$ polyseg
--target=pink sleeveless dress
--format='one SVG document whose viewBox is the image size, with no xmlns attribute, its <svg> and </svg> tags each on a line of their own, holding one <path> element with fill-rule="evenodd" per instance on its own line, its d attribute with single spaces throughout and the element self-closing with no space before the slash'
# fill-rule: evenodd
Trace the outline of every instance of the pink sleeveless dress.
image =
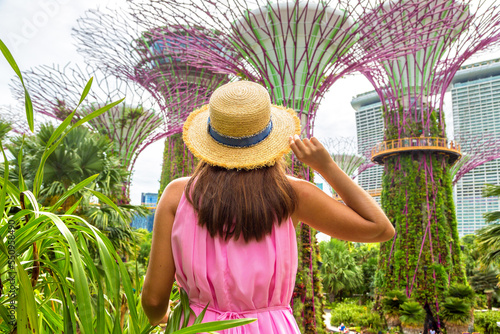
<svg viewBox="0 0 500 334">
<path fill-rule="evenodd" d="M 270 334 L 274 333 L 285 334 L 300 332 L 289 305 L 293 292 L 297 267 L 297 248 L 295 231 L 291 218 L 279 225 L 275 224 L 271 233 L 258 242 L 254 241 L 247 243 L 241 238 L 236 241 L 232 239 L 226 241 L 218 237 L 212 238 L 206 229 L 198 225 L 196 213 L 183 194 L 178 206 L 172 230 L 172 247 L 176 270 L 176 281 L 188 294 L 192 309 L 198 315 L 209 302 L 203 322 L 244 318 L 257 318 L 257 321 L 247 325 L 218 332 L 222 334 Z"/>
</svg>

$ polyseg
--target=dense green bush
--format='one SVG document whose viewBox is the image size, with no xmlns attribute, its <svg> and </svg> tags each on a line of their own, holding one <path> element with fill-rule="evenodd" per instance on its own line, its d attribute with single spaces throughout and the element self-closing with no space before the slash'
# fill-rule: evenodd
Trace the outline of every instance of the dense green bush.
<svg viewBox="0 0 500 334">
<path fill-rule="evenodd" d="M 462 284 L 454 284 L 450 286 L 448 294 L 450 297 L 454 297 L 459 298 L 465 300 L 473 301 L 474 299 L 475 293 L 473 289 L 468 285 Z"/>
<path fill-rule="evenodd" d="M 414 326 L 412 325 L 420 325 L 424 323 L 425 317 L 425 313 L 422 307 L 418 302 L 412 301 L 407 301 L 400 305 L 400 319 L 402 324 Z"/>
<path fill-rule="evenodd" d="M 348 328 L 355 327 L 359 327 L 367 329 L 370 329 L 375 332 L 384 328 L 385 326 L 385 322 L 376 311 L 374 313 L 369 305 L 357 305 L 353 304 L 339 303 L 331 312 L 331 326 L 338 326 L 343 322 Z"/>
<path fill-rule="evenodd" d="M 387 292 L 386 296 L 382 297 L 381 304 L 385 314 L 392 315 L 400 315 L 400 308 L 402 304 L 408 300 L 408 299 L 404 291 L 393 290 L 388 292 Z"/>
<path fill-rule="evenodd" d="M 468 323 L 470 319 L 471 315 L 471 307 L 470 302 L 459 298 L 453 297 L 447 297 L 442 305 L 442 309 L 440 311 L 440 317 L 447 322 L 462 325 Z"/>
<path fill-rule="evenodd" d="M 500 311 L 488 311 L 486 312 L 474 312 L 474 324 L 475 332 L 486 334 L 500 334 L 500 327 L 497 326 L 497 322 L 500 322 Z"/>
</svg>

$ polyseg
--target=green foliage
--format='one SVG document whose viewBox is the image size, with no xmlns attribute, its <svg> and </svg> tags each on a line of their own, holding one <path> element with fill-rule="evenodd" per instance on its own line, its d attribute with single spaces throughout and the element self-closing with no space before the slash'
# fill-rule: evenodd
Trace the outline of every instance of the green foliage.
<svg viewBox="0 0 500 334">
<path fill-rule="evenodd" d="M 481 254 L 478 250 L 477 240 L 476 239 L 476 235 L 466 235 L 461 239 L 462 255 L 462 260 L 465 266 L 465 270 L 468 280 L 470 280 L 470 277 L 474 275 L 474 273 L 480 265 L 480 258 Z"/>
<path fill-rule="evenodd" d="M 470 302 L 459 298 L 453 297 L 446 298 L 444 303 L 441 303 L 440 317 L 448 323 L 460 325 L 466 324 L 470 321 L 471 315 L 471 306 Z"/>
<path fill-rule="evenodd" d="M 323 263 L 320 273 L 322 278 L 324 290 L 335 295 L 341 294 L 343 292 L 352 291 L 359 287 L 363 284 L 362 277 L 363 279 L 361 267 L 357 264 L 353 253 L 350 252 L 345 242 L 336 239 L 332 239 L 329 241 L 324 241 L 320 243 L 320 252 Z"/>
<path fill-rule="evenodd" d="M 109 139 L 84 127 L 78 127 L 70 131 L 66 130 L 61 134 L 65 136 L 61 142 L 45 162 L 43 172 L 43 181 L 41 185 L 41 199 L 45 205 L 51 205 L 65 192 L 79 182 L 93 175 L 99 174 L 95 181 L 95 189 L 112 198 L 117 198 L 121 196 L 121 189 L 123 184 L 128 177 L 128 172 L 122 166 L 117 156 L 111 153 L 113 149 L 113 144 Z M 19 173 L 21 173 L 29 189 L 33 186 L 38 168 L 42 157 L 56 131 L 56 127 L 51 124 L 43 124 L 34 136 L 26 137 L 16 136 L 7 147 L 17 160 L 21 149 L 25 157 L 20 168 L 15 165 L 10 180 L 17 183 Z M 66 205 L 70 206 L 83 196 L 84 191 L 80 191 L 67 201 Z M 17 162 L 13 159 L 12 163 Z"/>
<path fill-rule="evenodd" d="M 160 183 L 159 196 L 161 196 L 161 194 L 167 185 L 173 180 L 182 177 L 191 175 L 194 171 L 195 167 L 198 163 L 198 161 L 190 152 L 185 145 L 182 139 L 182 134 L 175 134 L 168 137 L 165 141 L 162 170 Z"/>
<path fill-rule="evenodd" d="M 481 253 L 481 262 L 487 265 L 494 264 L 498 264 L 500 259 L 500 223 L 493 223 L 496 221 L 500 220 L 500 211 L 492 211 L 484 214 L 485 222 L 490 224 L 486 226 L 477 232 L 477 238 L 478 248 Z M 495 185 L 487 184 L 483 190 L 483 197 L 500 197 L 500 185 Z"/>
<path fill-rule="evenodd" d="M 5 139 L 7 134 L 12 130 L 12 127 L 10 123 L 0 119 L 0 141 L 3 143 L 5 143 Z"/>
<path fill-rule="evenodd" d="M 500 311 L 487 311 L 485 312 L 474 312 L 474 325 L 475 331 L 485 334 L 500 334 L 500 327 L 497 326 L 497 322 L 500 322 Z"/>
<path fill-rule="evenodd" d="M 451 297 L 459 298 L 460 299 L 472 301 L 474 299 L 475 293 L 473 289 L 468 285 L 462 284 L 454 284 L 449 287 L 448 295 Z"/>
<path fill-rule="evenodd" d="M 385 326 L 385 322 L 377 312 L 373 312 L 368 306 L 362 306 L 354 304 L 340 303 L 331 310 L 331 326 L 339 326 L 342 322 L 349 328 L 357 326 L 375 331 L 382 330 Z"/>
<path fill-rule="evenodd" d="M 401 305 L 408 301 L 408 296 L 407 298 L 405 291 L 393 290 L 387 293 L 381 300 L 382 308 L 386 314 L 391 315 L 399 315 L 401 310 Z"/>
<path fill-rule="evenodd" d="M 295 286 L 293 296 L 293 311 L 298 323 L 299 329 L 303 332 L 325 333 L 325 327 L 323 318 L 324 308 L 323 289 L 319 275 L 318 262 L 320 257 L 320 253 L 316 239 L 316 231 L 308 226 L 304 224 L 296 229 L 298 244 L 298 258 L 299 260 Z"/>
<path fill-rule="evenodd" d="M 147 267 L 149 261 L 149 257 L 151 248 L 152 236 L 152 232 L 147 233 L 143 233 L 148 231 L 144 230 L 143 230 L 141 241 L 140 239 L 138 243 L 139 245 L 139 252 L 137 257 L 137 261 Z"/>
<path fill-rule="evenodd" d="M 421 305 L 417 302 L 413 301 L 406 301 L 400 305 L 400 319 L 402 324 L 407 325 L 423 325 L 425 318 L 425 312 Z"/>
</svg>

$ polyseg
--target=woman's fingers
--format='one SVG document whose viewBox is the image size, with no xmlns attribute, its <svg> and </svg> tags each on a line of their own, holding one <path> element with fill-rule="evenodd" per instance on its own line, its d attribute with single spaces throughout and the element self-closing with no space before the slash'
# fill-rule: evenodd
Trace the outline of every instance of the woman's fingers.
<svg viewBox="0 0 500 334">
<path fill-rule="evenodd" d="M 305 146 L 298 135 L 293 136 L 295 137 L 291 137 L 290 144 L 291 147 L 293 151 L 297 157 L 301 156 L 305 150 Z"/>
</svg>

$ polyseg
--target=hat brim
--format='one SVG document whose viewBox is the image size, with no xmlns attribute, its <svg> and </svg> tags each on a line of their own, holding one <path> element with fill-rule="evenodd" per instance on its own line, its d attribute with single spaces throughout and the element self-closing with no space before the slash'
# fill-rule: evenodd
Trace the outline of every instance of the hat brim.
<svg viewBox="0 0 500 334">
<path fill-rule="evenodd" d="M 199 109 L 192 112 L 188 117 L 183 127 L 183 138 L 184 142 L 193 155 L 211 165 L 220 166 L 229 169 L 253 169 L 266 166 L 272 166 L 284 155 L 290 151 L 289 141 L 289 137 L 296 134 L 300 135 L 300 121 L 294 110 L 279 106 L 271 105 L 271 119 L 273 123 L 273 127 L 270 135 L 254 146 L 242 148 L 236 148 L 223 145 L 214 140 L 207 131 L 207 123 L 209 115 L 209 105 L 205 105 Z"/>
</svg>

